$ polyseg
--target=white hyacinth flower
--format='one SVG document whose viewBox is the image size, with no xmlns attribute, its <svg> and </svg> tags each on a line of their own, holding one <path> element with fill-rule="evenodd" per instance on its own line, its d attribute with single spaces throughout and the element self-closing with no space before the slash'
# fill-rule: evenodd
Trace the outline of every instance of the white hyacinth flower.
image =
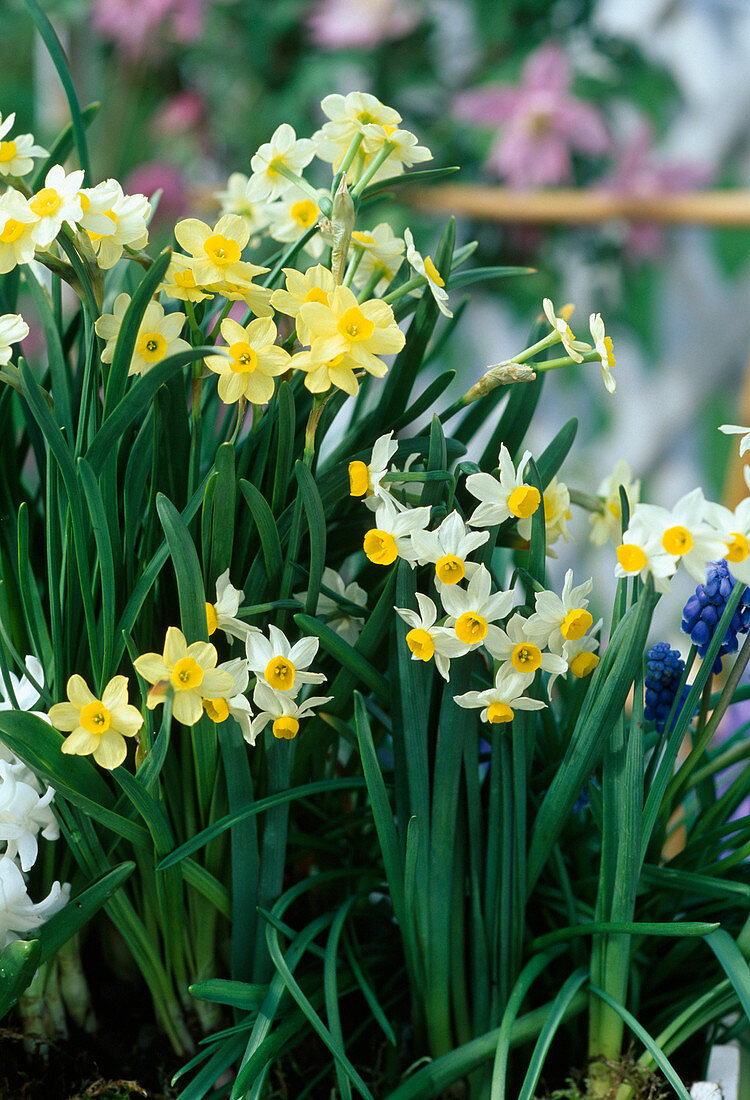
<svg viewBox="0 0 750 1100">
<path fill-rule="evenodd" d="M 443 626 L 436 626 L 437 608 L 431 599 L 421 593 L 415 593 L 419 608 L 419 613 L 407 608 L 395 608 L 396 613 L 412 628 L 406 635 L 406 642 L 412 654 L 412 659 L 427 662 L 434 657 L 436 667 L 440 675 L 448 682 L 449 678 L 450 660 L 466 653 L 468 648 L 456 635 L 455 631 Z"/>
<path fill-rule="evenodd" d="M 0 860 L 0 951 L 10 943 L 43 924 L 47 919 L 64 907 L 70 897 L 70 884 L 53 883 L 49 894 L 45 899 L 37 903 L 33 903 L 28 894 L 23 874 L 14 861 L 7 856 L 2 856 Z"/>
<path fill-rule="evenodd" d="M 5 841 L 7 846 L 5 855 L 17 860 L 25 873 L 35 864 L 38 852 L 37 836 L 40 832 L 45 839 L 54 840 L 59 837 L 59 828 L 50 806 L 56 792 L 50 786 L 42 796 L 35 786 L 25 781 L 29 769 L 22 763 L 10 763 L 0 759 L 0 842 Z"/>
</svg>

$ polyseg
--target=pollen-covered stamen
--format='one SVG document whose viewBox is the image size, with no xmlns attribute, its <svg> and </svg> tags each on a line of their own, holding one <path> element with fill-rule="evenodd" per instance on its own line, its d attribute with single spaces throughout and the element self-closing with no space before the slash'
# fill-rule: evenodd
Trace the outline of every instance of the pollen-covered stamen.
<svg viewBox="0 0 750 1100">
<path fill-rule="evenodd" d="M 0 163 L 9 163 L 17 156 L 17 148 L 16 143 L 12 140 L 0 141 Z"/>
<path fill-rule="evenodd" d="M 494 702 L 488 707 L 487 714 L 487 721 L 491 724 L 507 723 L 513 720 L 514 714 L 513 709 L 507 704 L 500 702 Z"/>
<path fill-rule="evenodd" d="M 203 247 L 206 254 L 217 266 L 228 266 L 240 260 L 241 250 L 237 242 L 220 234 L 215 234 L 208 237 L 204 243 Z"/>
<path fill-rule="evenodd" d="M 86 731 L 92 734 L 100 735 L 107 731 L 110 727 L 111 721 L 111 716 L 109 711 L 100 701 L 96 700 L 87 704 L 81 709 L 80 724 Z"/>
<path fill-rule="evenodd" d="M 461 558 L 455 555 L 449 554 L 438 559 L 435 565 L 435 571 L 438 579 L 445 584 L 453 584 L 457 583 L 463 579 L 465 575 L 465 565 Z"/>
<path fill-rule="evenodd" d="M 426 274 L 431 281 L 441 288 L 445 286 L 445 282 L 438 271 L 433 261 L 429 256 L 424 256 L 424 265 Z"/>
<path fill-rule="evenodd" d="M 357 460 L 349 463 L 348 467 L 350 486 L 350 495 L 356 497 L 361 497 L 367 495 L 370 490 L 370 485 L 369 470 L 367 464 L 362 461 Z"/>
<path fill-rule="evenodd" d="M 580 608 L 570 610 L 563 620 L 560 626 L 561 633 L 566 640 L 578 640 L 583 637 L 593 624 L 593 617 L 587 610 Z"/>
<path fill-rule="evenodd" d="M 516 670 L 523 673 L 533 673 L 541 666 L 541 651 L 539 647 L 533 643 L 529 642 L 522 642 L 515 646 L 511 654 L 511 663 Z"/>
<path fill-rule="evenodd" d="M 519 518 L 528 518 L 536 512 L 541 502 L 541 497 L 539 492 L 535 487 L 524 484 L 513 490 L 508 497 L 507 505 L 510 513 Z"/>
<path fill-rule="evenodd" d="M 203 702 L 204 709 L 209 718 L 215 723 L 221 723 L 229 716 L 229 708 L 226 699 L 222 698 L 214 699 L 209 699 L 205 698 Z"/>
<path fill-rule="evenodd" d="M 486 638 L 488 625 L 486 619 L 476 611 L 469 611 L 463 613 L 457 620 L 454 627 L 455 632 L 460 641 L 468 645 L 478 644 Z"/>
<path fill-rule="evenodd" d="M 351 342 L 359 342 L 370 338 L 374 331 L 374 321 L 367 318 L 358 306 L 352 306 L 343 313 L 337 323 L 338 332 Z"/>
<path fill-rule="evenodd" d="M 0 234 L 0 242 L 5 243 L 12 243 L 17 240 L 23 235 L 24 231 L 27 227 L 26 224 L 10 218 L 6 222 Z"/>
<path fill-rule="evenodd" d="M 319 213 L 319 209 L 315 203 L 310 200 L 301 200 L 292 204 L 290 208 L 291 219 L 304 228 L 309 228 L 314 225 L 317 220 Z"/>
<path fill-rule="evenodd" d="M 203 670 L 196 660 L 191 657 L 184 657 L 177 661 L 172 671 L 171 678 L 172 686 L 177 690 L 188 690 L 197 688 L 201 684 L 204 674 Z"/>
<path fill-rule="evenodd" d="M 616 551 L 618 562 L 626 573 L 638 573 L 647 565 L 647 558 L 645 552 L 639 547 L 633 544 L 621 544 Z"/>
<path fill-rule="evenodd" d="M 429 632 L 421 628 L 414 628 L 407 633 L 406 638 L 407 645 L 412 653 L 420 660 L 427 662 L 434 656 L 434 642 Z"/>
<path fill-rule="evenodd" d="M 278 739 L 293 739 L 297 734 L 299 730 L 299 722 L 293 716 L 283 715 L 275 719 L 272 726 L 273 735 Z"/>
<path fill-rule="evenodd" d="M 676 525 L 665 530 L 662 536 L 662 544 L 665 550 L 669 553 L 677 556 L 681 556 L 687 553 L 692 549 L 693 541 L 689 531 L 684 526 Z"/>
<path fill-rule="evenodd" d="M 158 332 L 143 333 L 139 338 L 136 347 L 137 351 L 145 361 L 150 363 L 159 361 L 164 357 L 167 347 L 167 342 L 164 336 Z"/>
<path fill-rule="evenodd" d="M 738 532 L 731 532 L 732 542 L 727 544 L 728 550 L 724 556 L 727 561 L 734 562 L 740 562 L 745 560 L 750 552 L 750 544 L 745 536 Z"/>
<path fill-rule="evenodd" d="M 287 691 L 293 688 L 296 671 L 294 664 L 283 656 L 277 655 L 268 662 L 264 673 L 267 683 L 276 690 Z"/>
<path fill-rule="evenodd" d="M 218 618 L 216 610 L 213 604 L 206 602 L 205 606 L 206 610 L 207 628 L 209 637 L 215 632 L 218 627 Z"/>
<path fill-rule="evenodd" d="M 570 664 L 570 670 L 576 678 L 582 678 L 587 676 L 595 669 L 599 662 L 599 656 L 591 652 L 586 651 L 577 655 Z"/>
<path fill-rule="evenodd" d="M 53 188 L 43 188 L 31 199 L 29 205 L 31 210 L 40 217 L 42 217 L 54 215 L 63 203 L 63 200 L 59 193 Z"/>
<path fill-rule="evenodd" d="M 398 550 L 394 537 L 388 532 L 377 529 L 371 529 L 364 535 L 363 548 L 368 559 L 375 564 L 382 565 L 390 565 L 395 561 L 398 555 Z"/>
<path fill-rule="evenodd" d="M 236 373 L 251 373 L 257 368 L 258 358 L 257 353 L 253 347 L 245 341 L 239 341 L 230 345 L 228 350 L 231 358 L 229 365 L 231 370 Z"/>
</svg>

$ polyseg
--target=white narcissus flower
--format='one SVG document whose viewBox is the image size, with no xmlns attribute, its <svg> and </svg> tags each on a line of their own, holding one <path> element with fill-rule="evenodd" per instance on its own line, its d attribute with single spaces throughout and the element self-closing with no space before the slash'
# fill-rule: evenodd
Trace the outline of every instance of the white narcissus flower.
<svg viewBox="0 0 750 1100">
<path fill-rule="evenodd" d="M 206 602 L 207 625 L 210 638 L 217 629 L 223 630 L 227 641 L 231 642 L 232 637 L 242 640 L 255 628 L 236 618 L 244 592 L 233 587 L 229 579 L 229 568 L 216 579 L 216 599 L 214 604 Z"/>
<path fill-rule="evenodd" d="M 394 109 L 383 104 L 371 93 L 354 91 L 346 95 L 335 93 L 326 96 L 321 103 L 321 108 L 329 120 L 312 137 L 315 153 L 319 159 L 332 164 L 333 172 L 337 172 L 353 139 L 358 135 L 364 136 L 364 126 L 374 124 L 395 129 L 401 121 L 401 115 Z M 352 166 L 348 174 L 350 181 L 355 173 Z"/>
<path fill-rule="evenodd" d="M 118 180 L 109 179 L 97 187 L 80 192 L 89 200 L 89 205 L 84 204 L 84 213 L 80 226 L 86 230 L 92 245 L 98 266 L 104 270 L 111 269 L 121 257 L 125 248 L 142 249 L 149 242 L 147 225 L 151 212 L 151 204 L 144 194 L 125 195 Z"/>
<path fill-rule="evenodd" d="M 27 264 L 33 259 L 36 248 L 32 235 L 32 231 L 39 218 L 31 209 L 27 198 L 20 191 L 10 188 L 0 196 L 0 274 L 6 273 L 19 264 Z"/>
<path fill-rule="evenodd" d="M 592 628 L 591 632 L 576 640 L 566 640 L 562 642 L 561 655 L 566 662 L 571 673 L 577 678 L 584 678 L 594 671 L 599 662 L 599 657 L 596 652 L 599 647 L 599 639 L 594 636 L 601 628 L 602 622 L 601 618 Z M 558 652 L 559 640 L 563 640 L 560 634 L 557 641 L 552 647 L 554 651 Z"/>
<path fill-rule="evenodd" d="M 185 313 L 177 312 L 166 314 L 159 302 L 151 301 L 146 308 L 138 332 L 128 374 L 139 375 L 147 373 L 154 365 L 167 357 L 180 351 L 189 350 L 190 344 L 179 336 L 186 321 Z M 107 342 L 101 356 L 102 362 L 112 363 L 121 327 L 130 301 L 130 296 L 123 292 L 115 300 L 112 314 L 102 314 L 95 323 L 95 332 Z"/>
<path fill-rule="evenodd" d="M 20 314 L 5 314 L 0 317 L 0 367 L 9 364 L 12 353 L 12 344 L 17 343 L 24 339 L 29 334 L 29 327 Z"/>
<path fill-rule="evenodd" d="M 374 158 L 387 143 L 391 146 L 388 157 L 372 177 L 374 181 L 402 174 L 405 168 L 433 159 L 431 152 L 427 147 L 419 145 L 417 136 L 405 129 L 374 123 L 369 123 L 363 127 L 364 140 L 363 145 L 369 159 Z"/>
<path fill-rule="evenodd" d="M 524 482 L 524 473 L 531 451 L 525 451 L 516 470 L 505 444 L 501 444 L 499 456 L 499 480 L 488 473 L 481 472 L 469 475 L 466 480 L 466 489 L 481 502 L 467 522 L 470 526 L 481 527 L 495 526 L 510 518 L 528 519 L 535 513 L 541 502 L 539 489 Z"/>
<path fill-rule="evenodd" d="M 411 627 L 406 636 L 406 642 L 412 654 L 412 659 L 427 662 L 433 658 L 439 674 L 447 681 L 449 680 L 450 660 L 463 655 L 467 652 L 467 647 L 456 635 L 454 630 L 441 626 L 436 626 L 437 608 L 430 598 L 420 593 L 415 593 L 419 608 L 419 613 L 407 608 L 395 608 L 396 613 Z"/>
<path fill-rule="evenodd" d="M 274 738 L 288 740 L 293 739 L 299 731 L 300 721 L 311 716 L 316 708 L 325 705 L 333 697 L 310 697 L 299 703 L 287 694 L 276 692 L 263 681 L 259 679 L 254 689 L 253 700 L 256 706 L 261 708 L 260 712 L 252 721 L 249 735 L 245 739 L 253 746 L 258 735 L 271 721 Z"/>
<path fill-rule="evenodd" d="M 53 840 L 59 837 L 59 826 L 49 806 L 56 792 L 50 786 L 42 796 L 36 786 L 25 781 L 29 770 L 23 763 L 14 764 L 0 759 L 0 840 L 7 843 L 6 855 L 13 859 L 17 859 L 23 871 L 28 871 L 35 863 L 38 852 L 37 836 L 40 831 L 45 839 Z"/>
<path fill-rule="evenodd" d="M 269 625 L 269 638 L 259 631 L 248 634 L 246 641 L 246 651 L 249 669 L 275 691 L 285 693 L 294 699 L 303 684 L 321 684 L 326 678 L 323 674 L 306 671 L 318 652 L 319 639 L 315 637 L 303 637 L 292 646 L 282 631 L 274 625 Z"/>
<path fill-rule="evenodd" d="M 526 684 L 531 683 L 538 669 L 549 672 L 553 678 L 567 671 L 567 663 L 562 657 L 550 652 L 545 652 L 531 639 L 535 635 L 527 630 L 528 619 L 517 613 L 509 620 L 506 631 L 498 627 L 488 636 L 486 647 L 494 658 L 510 669 L 523 676 Z"/>
<path fill-rule="evenodd" d="M 504 724 L 513 720 L 515 710 L 541 710 L 547 705 L 541 701 L 524 697 L 523 693 L 528 683 L 529 678 L 502 666 L 496 673 L 494 686 L 481 692 L 473 691 L 454 697 L 454 702 L 463 708 L 481 708 L 480 720 L 492 724 Z"/>
<path fill-rule="evenodd" d="M 242 173 L 236 172 L 229 176 L 225 191 L 214 192 L 214 196 L 221 205 L 221 213 L 238 215 L 243 218 L 251 236 L 251 244 L 253 235 L 261 233 L 271 223 L 268 203 L 254 201 L 247 196 L 247 189 L 250 179 Z"/>
<path fill-rule="evenodd" d="M 382 295 L 397 273 L 402 263 L 405 245 L 404 240 L 394 235 L 392 228 L 388 223 L 381 223 L 368 231 L 355 230 L 352 234 L 351 241 L 352 248 L 361 251 L 361 258 L 356 268 L 353 278 L 354 285 L 359 289 L 371 284 L 375 276 L 380 276 L 372 291 L 377 297 Z"/>
<path fill-rule="evenodd" d="M 203 699 L 221 699 L 234 688 L 234 677 L 228 672 L 217 668 L 218 653 L 211 643 L 200 641 L 188 645 L 184 634 L 177 627 L 168 627 L 163 654 L 150 652 L 140 656 L 133 662 L 137 672 L 148 682 L 156 687 L 148 693 L 147 708 L 152 709 L 166 698 L 167 690 L 171 687 L 174 693 L 172 713 L 176 720 L 189 727 L 198 722 L 203 712 Z"/>
<path fill-rule="evenodd" d="M 570 494 L 566 485 L 554 477 L 542 494 L 542 504 L 544 512 L 546 551 L 549 556 L 553 558 L 557 556 L 551 546 L 561 537 L 568 542 L 567 521 L 571 518 L 570 507 Z M 531 536 L 532 522 L 530 518 L 518 520 L 518 532 L 522 539 L 529 540 Z"/>
<path fill-rule="evenodd" d="M 39 248 L 46 249 L 57 236 L 64 222 L 73 229 L 81 219 L 83 212 L 80 191 L 84 176 L 83 170 L 72 171 L 68 176 L 60 165 L 54 165 L 47 174 L 44 187 L 31 197 L 29 204 L 31 210 L 39 219 L 35 224 L 32 231 L 32 237 Z"/>
<path fill-rule="evenodd" d="M 718 430 L 725 434 L 738 434 L 743 437 L 740 441 L 739 454 L 741 458 L 750 448 L 750 428 L 737 425 L 725 424 L 720 426 Z"/>
<path fill-rule="evenodd" d="M 136 707 L 128 703 L 128 682 L 126 676 L 114 676 L 103 689 L 101 701 L 95 697 L 82 677 L 76 674 L 70 677 L 67 684 L 68 701 L 53 705 L 49 712 L 50 723 L 57 729 L 70 734 L 62 743 L 61 750 L 64 754 L 83 755 L 93 754 L 95 762 L 109 771 L 117 767 L 125 760 L 127 751 L 124 737 L 135 737 L 143 724 L 143 717 Z"/>
<path fill-rule="evenodd" d="M 45 157 L 49 155 L 47 150 L 35 143 L 32 134 L 17 135 L 12 139 L 7 137 L 15 122 L 15 111 L 3 121 L 0 114 L 0 162 L 0 175 L 18 177 L 22 177 L 33 169 L 33 158 Z"/>
<path fill-rule="evenodd" d="M 543 307 L 546 318 L 556 333 L 568 355 L 576 362 L 583 362 L 582 352 L 591 351 L 591 346 L 587 343 L 576 340 L 565 317 L 559 317 L 555 314 L 554 307 L 550 299 L 546 298 L 543 301 Z"/>
<path fill-rule="evenodd" d="M 354 581 L 347 584 L 343 576 L 328 566 L 322 573 L 321 584 L 335 594 L 333 598 L 321 590 L 314 613 L 316 617 L 325 619 L 328 626 L 338 634 L 350 645 L 354 645 L 363 627 L 365 619 L 367 595 L 364 589 Z M 296 592 L 293 596 L 305 605 L 307 601 L 307 592 Z M 361 608 L 363 615 L 357 616 L 352 613 L 351 605 Z"/>
<path fill-rule="evenodd" d="M 404 239 L 406 246 L 406 257 L 409 264 L 417 274 L 425 279 L 432 295 L 442 314 L 448 317 L 452 317 L 454 313 L 447 307 L 448 293 L 444 288 L 445 282 L 429 256 L 424 257 L 416 250 L 411 232 L 408 228 L 404 231 Z"/>
<path fill-rule="evenodd" d="M 249 702 L 244 694 L 247 689 L 249 681 L 248 661 L 244 658 L 236 658 L 217 665 L 217 671 L 229 673 L 233 680 L 233 685 L 224 696 L 212 699 L 204 698 L 203 705 L 205 712 L 214 723 L 218 724 L 224 721 L 230 716 L 238 723 L 245 739 L 249 740 L 251 726 L 252 710 Z"/>
<path fill-rule="evenodd" d="M 420 565 L 434 563 L 436 578 L 448 586 L 457 583 L 478 566 L 466 560 L 470 554 L 489 539 L 489 532 L 468 532 L 462 519 L 457 511 L 452 511 L 441 523 L 435 531 L 415 531 L 412 537 L 412 543 Z"/>
<path fill-rule="evenodd" d="M 245 327 L 229 317 L 221 322 L 221 335 L 227 346 L 221 348 L 226 354 L 208 356 L 205 361 L 207 368 L 218 375 L 218 393 L 224 404 L 231 404 L 243 397 L 254 405 L 264 405 L 272 398 L 274 391 L 274 380 L 288 369 L 291 359 L 290 353 L 276 344 L 277 330 L 273 320 L 264 317 L 253 320 Z"/>
<path fill-rule="evenodd" d="M 376 510 L 381 500 L 387 500 L 399 511 L 404 510 L 404 506 L 400 504 L 382 484 L 388 472 L 388 465 L 398 449 L 398 441 L 394 440 L 392 431 L 376 440 L 368 463 L 358 460 L 351 461 L 348 467 L 350 490 L 350 496 L 361 497 L 369 508 Z"/>
<path fill-rule="evenodd" d="M 317 202 L 294 190 L 268 207 L 269 217 L 268 235 L 274 240 L 284 243 L 293 242 L 317 225 L 321 212 Z M 325 248 L 325 244 L 320 233 L 316 233 L 303 245 L 303 250 L 314 259 L 319 259 Z M 327 191 L 322 190 L 318 192 L 319 200 L 330 195 Z"/>
<path fill-rule="evenodd" d="M 616 551 L 617 557 L 615 572 L 616 578 L 634 577 L 638 576 L 645 581 L 651 574 L 656 592 L 667 593 L 670 589 L 670 579 L 676 570 L 678 559 L 665 551 L 657 534 L 634 515 Z"/>
<path fill-rule="evenodd" d="M 54 882 L 47 897 L 38 903 L 33 903 L 28 894 L 23 874 L 14 861 L 7 856 L 2 856 L 0 860 L 0 950 L 4 949 L 7 945 L 32 930 L 39 927 L 67 903 L 70 896 L 70 884 L 61 885 L 58 881 Z"/>
<path fill-rule="evenodd" d="M 724 544 L 723 556 L 728 563 L 732 576 L 742 583 L 750 585 L 750 497 L 745 497 L 733 511 L 713 502 L 706 502 L 706 518 Z"/>
<path fill-rule="evenodd" d="M 298 139 L 292 126 L 285 122 L 276 129 L 269 142 L 261 145 L 251 160 L 252 175 L 246 188 L 246 197 L 255 201 L 272 201 L 286 194 L 296 186 L 282 171 L 299 175 L 310 162 L 315 154 L 315 146 L 311 139 Z"/>
<path fill-rule="evenodd" d="M 591 591 L 593 582 L 591 578 L 579 586 L 573 587 L 573 570 L 567 570 L 561 597 L 549 590 L 535 593 L 535 612 L 526 622 L 525 631 L 528 638 L 544 647 L 552 646 L 558 639 L 574 641 L 583 637 L 592 627 L 593 617 L 587 609 L 589 601 L 585 598 Z"/>
<path fill-rule="evenodd" d="M 413 545 L 412 536 L 415 531 L 425 529 L 430 519 L 430 507 L 420 507 L 398 511 L 389 500 L 384 499 L 379 502 L 374 517 L 376 526 L 366 532 L 363 542 L 363 548 L 368 560 L 375 564 L 385 566 L 391 565 L 398 558 L 407 561 L 413 567 L 417 559 L 417 555 Z"/>
<path fill-rule="evenodd" d="M 493 624 L 496 620 L 504 618 L 509 614 L 514 604 L 513 591 L 492 593 L 490 572 L 481 563 L 471 577 L 465 589 L 457 585 L 447 585 L 437 580 L 437 587 L 443 607 L 448 616 L 445 625 L 453 630 L 463 644 L 465 653 L 477 648 L 481 644 L 489 645 L 495 635 L 500 635 L 500 629 Z"/>
<path fill-rule="evenodd" d="M 664 551 L 680 561 L 690 575 L 699 583 L 705 580 L 707 563 L 721 557 L 726 551 L 726 543 L 705 520 L 707 503 L 701 489 L 697 488 L 685 495 L 670 509 L 648 504 L 638 504 L 634 509 L 629 530 L 635 522 L 652 532 Z"/>
<path fill-rule="evenodd" d="M 604 324 L 600 314 L 590 314 L 589 324 L 592 337 L 595 342 L 595 346 L 601 366 L 604 385 L 608 393 L 615 393 L 616 383 L 611 371 L 616 362 L 613 352 L 613 346 L 611 338 L 606 336 Z"/>
<path fill-rule="evenodd" d="M 593 513 L 589 519 L 592 528 L 589 539 L 596 545 L 603 545 L 610 538 L 616 545 L 620 543 L 622 514 L 619 490 L 621 485 L 625 491 L 631 510 L 640 498 L 640 479 L 633 480 L 629 464 L 623 460 L 619 460 L 616 465 L 612 474 L 601 481 L 596 494 L 603 499 L 602 511 Z"/>
</svg>

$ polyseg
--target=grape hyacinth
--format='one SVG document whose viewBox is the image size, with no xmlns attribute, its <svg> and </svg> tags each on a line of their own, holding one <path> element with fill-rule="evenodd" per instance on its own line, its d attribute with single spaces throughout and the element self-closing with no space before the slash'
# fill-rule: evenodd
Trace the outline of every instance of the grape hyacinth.
<svg viewBox="0 0 750 1100">
<path fill-rule="evenodd" d="M 726 561 L 708 564 L 706 583 L 698 585 L 694 594 L 688 599 L 683 610 L 682 629 L 697 647 L 699 656 L 704 657 L 712 640 L 715 627 L 720 619 L 735 583 Z M 713 669 L 714 675 L 721 672 L 723 656 L 738 649 L 737 635 L 750 630 L 750 595 L 745 592 L 732 618 L 718 653 Z"/>
<path fill-rule="evenodd" d="M 647 674 L 645 680 L 645 703 L 644 716 L 647 721 L 655 721 L 658 733 L 662 733 L 674 701 L 675 696 L 684 667 L 684 661 L 677 650 L 672 650 L 667 642 L 658 642 L 648 651 Z M 685 685 L 675 717 L 675 721 L 690 689 Z"/>
</svg>

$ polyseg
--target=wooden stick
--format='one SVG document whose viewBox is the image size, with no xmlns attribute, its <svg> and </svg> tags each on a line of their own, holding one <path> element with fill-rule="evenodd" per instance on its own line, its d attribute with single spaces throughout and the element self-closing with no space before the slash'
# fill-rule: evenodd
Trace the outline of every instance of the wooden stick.
<svg viewBox="0 0 750 1100">
<path fill-rule="evenodd" d="M 619 220 L 668 224 L 702 224 L 716 226 L 750 226 L 750 190 L 735 190 L 643 195 L 627 195 L 599 189 L 581 190 L 569 189 L 530 191 L 517 191 L 506 188 L 468 184 L 413 189 L 408 192 L 409 201 L 422 208 L 500 222 L 595 224 Z"/>
</svg>

